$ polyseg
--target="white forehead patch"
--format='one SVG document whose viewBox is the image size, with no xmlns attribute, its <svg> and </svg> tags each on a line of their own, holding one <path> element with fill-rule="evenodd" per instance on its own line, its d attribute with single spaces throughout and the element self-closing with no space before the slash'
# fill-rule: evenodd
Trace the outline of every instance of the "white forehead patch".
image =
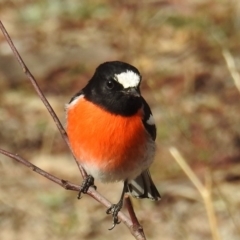
<svg viewBox="0 0 240 240">
<path fill-rule="evenodd" d="M 115 77 L 118 82 L 123 85 L 124 88 L 135 87 L 137 87 L 139 85 L 140 81 L 140 76 L 132 71 L 128 70 L 125 72 L 123 72 L 119 74 L 115 74 Z"/>
</svg>

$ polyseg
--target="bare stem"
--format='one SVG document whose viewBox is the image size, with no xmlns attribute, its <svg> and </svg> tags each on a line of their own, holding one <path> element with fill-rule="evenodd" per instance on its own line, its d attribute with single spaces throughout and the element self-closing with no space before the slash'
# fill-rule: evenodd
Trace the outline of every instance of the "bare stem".
<svg viewBox="0 0 240 240">
<path fill-rule="evenodd" d="M 67 133 L 66 132 L 53 109 L 39 87 L 34 77 L 29 70 L 18 52 L 11 39 L 0 19 L 0 28 L 13 52 L 23 71 L 26 75 L 32 84 L 39 97 L 44 104 L 48 111 L 52 117 L 62 137 L 68 146 L 71 152 L 72 152 L 68 139 Z M 9 157 L 21 163 L 27 167 L 32 169 L 32 170 L 48 179 L 69 190 L 79 191 L 80 187 L 65 180 L 60 179 L 46 172 L 19 156 L 6 151 L 0 148 L 0 153 Z M 142 240 L 147 239 L 142 235 L 142 231 L 139 229 L 134 229 L 133 224 L 127 216 L 121 212 L 119 212 L 118 216 L 122 221 L 130 230 L 133 236 L 138 240 Z M 93 188 L 89 188 L 87 194 L 108 208 L 112 205 L 109 201 L 100 194 Z M 79 168 L 80 172 L 83 177 L 86 177 L 86 172 L 78 162 L 74 156 L 74 158 Z"/>
<path fill-rule="evenodd" d="M 44 171 L 23 158 L 15 154 L 13 154 L 9 152 L 2 149 L 0 149 L 0 153 L 17 161 L 22 164 L 31 169 L 35 172 L 39 174 L 53 182 L 68 190 L 78 191 L 80 190 L 80 186 L 72 183 L 66 180 L 61 179 L 51 174 Z M 138 229 L 134 228 L 134 226 L 132 222 L 124 213 L 120 212 L 119 211 L 118 216 L 121 220 L 129 229 L 133 236 L 138 240 L 146 240 L 142 236 L 140 229 Z M 112 205 L 107 199 L 100 194 L 92 187 L 90 187 L 87 194 L 108 208 Z"/>
<path fill-rule="evenodd" d="M 64 141 L 65 141 L 69 148 L 71 152 L 72 152 L 68 139 L 67 133 L 66 132 L 56 114 L 46 98 L 38 85 L 38 84 L 36 80 L 29 70 L 18 52 L 11 39 L 9 35 L 1 21 L 0 22 L 0 28 L 2 31 L 17 60 L 21 67 L 23 71 L 26 75 L 30 81 L 39 97 L 45 106 L 52 117 Z M 85 177 L 86 175 L 85 171 L 84 170 L 80 164 L 77 164 L 78 166 L 82 176 Z M 74 158 L 76 162 L 77 163 L 75 156 Z M 75 155 L 72 153 L 73 156 Z"/>
<path fill-rule="evenodd" d="M 143 229 L 139 222 L 133 208 L 133 206 L 130 198 L 127 194 L 125 197 L 125 205 L 129 213 L 131 220 L 133 224 L 132 227 L 132 231 L 138 231 L 139 235 L 139 239 L 143 239 L 144 240 L 145 238 L 144 230 Z"/>
</svg>

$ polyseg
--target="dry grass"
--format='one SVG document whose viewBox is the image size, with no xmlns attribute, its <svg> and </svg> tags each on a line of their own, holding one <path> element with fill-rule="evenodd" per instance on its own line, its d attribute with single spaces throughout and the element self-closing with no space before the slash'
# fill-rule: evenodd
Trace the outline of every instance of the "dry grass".
<svg viewBox="0 0 240 240">
<path fill-rule="evenodd" d="M 170 146 L 175 146 L 187 160 L 188 164 L 202 185 L 208 175 L 211 180 L 211 202 L 217 222 L 214 231 L 219 232 L 219 239 L 239 239 L 240 233 L 239 205 L 240 133 L 239 123 L 240 115 L 240 96 L 236 79 L 239 74 L 239 14 L 240 4 L 236 1 L 183 1 L 110 1 L 106 0 L 80 1 L 7 1 L 1 0 L 0 5 L 1 19 L 11 35 L 18 49 L 64 124 L 64 105 L 78 89 L 84 86 L 98 64 L 104 61 L 117 59 L 129 62 L 139 68 L 143 76 L 142 92 L 152 108 L 158 127 L 158 151 L 152 171 L 154 179 L 163 197 L 162 201 L 156 204 L 149 201 L 134 200 L 136 212 L 145 230 L 148 239 L 181 240 L 213 239 L 204 201 L 173 159 L 168 150 Z M 105 209 L 87 197 L 78 202 L 75 193 L 65 191 L 10 160 L 0 155 L 0 173 L 2 177 L 0 184 L 0 239 L 8 240 L 19 239 L 110 239 L 117 236 L 122 239 L 132 239 L 126 228 L 121 224 L 112 232 L 107 231 L 111 224 L 111 219 L 104 214 Z M 77 168 L 46 110 L 38 99 L 15 60 L 2 35 L 0 33 L 0 146 L 23 156 L 42 168 L 60 177 L 77 183 L 81 181 Z M 98 184 L 100 190 L 113 201 L 117 201 L 121 184 L 105 185 Z"/>
<path fill-rule="evenodd" d="M 209 224 L 211 229 L 212 237 L 213 240 L 220 240 L 219 231 L 216 219 L 216 215 L 213 207 L 212 190 L 212 181 L 210 178 L 209 174 L 206 174 L 207 179 L 206 184 L 206 186 L 203 185 L 196 175 L 191 169 L 187 163 L 187 161 L 185 160 L 177 149 L 173 147 L 169 148 L 171 154 L 179 165 L 189 178 L 192 183 L 194 184 L 201 196 L 204 202 L 206 210 L 208 216 Z"/>
</svg>

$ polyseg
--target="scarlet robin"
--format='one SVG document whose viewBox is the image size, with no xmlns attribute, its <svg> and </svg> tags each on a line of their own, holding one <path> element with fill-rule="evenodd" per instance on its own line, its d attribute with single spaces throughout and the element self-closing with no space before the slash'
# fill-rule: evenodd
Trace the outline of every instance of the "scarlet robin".
<svg viewBox="0 0 240 240">
<path fill-rule="evenodd" d="M 149 198 L 153 200 L 160 200 L 160 195 L 152 180 L 148 169 L 154 160 L 155 150 L 156 128 L 151 110 L 147 103 L 141 95 L 140 90 L 141 76 L 137 68 L 129 64 L 118 61 L 102 63 L 96 70 L 93 76 L 85 87 L 72 98 L 67 106 L 67 132 L 72 150 L 76 158 L 88 174 L 82 185 L 81 192 L 86 193 L 91 184 L 92 186 L 95 178 L 103 182 L 109 182 L 124 181 L 123 190 L 119 202 L 111 206 L 106 212 L 113 215 L 113 228 L 118 222 L 118 212 L 122 209 L 124 193 L 129 192 L 133 197 L 140 198 Z"/>
</svg>

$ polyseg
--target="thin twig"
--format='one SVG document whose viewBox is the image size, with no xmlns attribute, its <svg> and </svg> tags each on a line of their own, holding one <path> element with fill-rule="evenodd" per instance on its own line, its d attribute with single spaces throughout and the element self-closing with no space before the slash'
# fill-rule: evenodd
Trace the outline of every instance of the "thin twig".
<svg viewBox="0 0 240 240">
<path fill-rule="evenodd" d="M 62 187 L 67 190 L 79 191 L 80 190 L 80 186 L 72 183 L 66 180 L 61 179 L 39 168 L 33 164 L 21 157 L 15 154 L 13 154 L 5 150 L 1 149 L 0 148 L 0 153 L 19 162 L 20 163 L 31 169 L 35 172 L 39 174 Z M 146 240 L 144 239 L 141 234 L 143 232 L 138 229 L 134 228 L 134 226 L 132 222 L 124 213 L 120 212 L 119 211 L 118 216 L 121 220 L 129 229 L 134 237 L 138 240 Z M 101 195 L 92 187 L 90 187 L 87 194 L 108 208 L 112 205 L 108 200 Z"/>
<path fill-rule="evenodd" d="M 145 239 L 145 236 L 144 231 L 137 218 L 135 212 L 133 208 L 132 202 L 129 196 L 127 194 L 125 197 L 125 205 L 127 209 L 131 219 L 133 225 L 132 226 L 132 231 L 138 231 L 140 236 L 139 235 L 140 239 Z"/>
<path fill-rule="evenodd" d="M 67 134 L 61 123 L 53 109 L 44 95 L 41 90 L 36 80 L 29 70 L 18 52 L 11 39 L 9 35 L 1 21 L 0 22 L 0 28 L 2 31 L 5 37 L 15 56 L 23 71 L 26 75 L 30 81 L 38 95 L 41 100 L 47 109 L 55 123 L 64 141 L 65 141 L 69 148 L 71 152 L 72 152 L 68 138 Z M 80 164 L 77 164 L 79 168 L 80 171 L 83 178 L 86 177 L 86 173 L 85 171 Z M 74 156 L 74 158 L 76 162 L 77 163 L 77 161 Z M 73 154 L 72 154 L 73 156 L 75 155 Z"/>
<path fill-rule="evenodd" d="M 211 230 L 212 238 L 215 240 L 220 240 L 220 236 L 218 231 L 216 215 L 214 210 L 212 198 L 211 184 L 210 179 L 208 174 L 207 182 L 206 186 L 204 186 L 196 175 L 192 170 L 180 153 L 175 147 L 170 147 L 169 150 L 171 154 L 174 158 L 176 162 L 177 162 L 188 177 L 195 186 L 199 192 L 203 199 L 207 214 Z"/>
<path fill-rule="evenodd" d="M 11 39 L 0 19 L 0 27 L 7 41 L 24 72 L 32 84 L 35 90 L 49 112 L 53 119 L 63 139 L 68 146 L 71 152 L 72 152 L 68 139 L 67 133 L 66 132 L 54 111 L 42 92 L 36 81 L 34 77 L 29 70 L 18 52 Z M 71 190 L 79 191 L 80 187 L 77 185 L 67 182 L 69 181 L 62 180 L 46 172 L 32 164 L 26 160 L 22 158 L 17 155 L 10 153 L 4 150 L 0 149 L 0 153 L 9 157 L 23 164 L 39 174 L 58 184 L 66 189 Z M 140 229 L 134 229 L 131 221 L 126 215 L 119 211 L 118 216 L 122 221 L 130 230 L 133 236 L 138 240 L 144 240 L 146 239 L 142 234 L 143 231 L 140 231 Z M 87 194 L 108 208 L 112 205 L 109 201 L 100 194 L 93 188 L 89 188 Z M 76 159 L 73 153 L 72 154 L 77 164 L 81 174 L 83 178 L 87 176 L 85 171 Z"/>
<path fill-rule="evenodd" d="M 29 168 L 33 171 L 41 175 L 59 185 L 63 187 L 68 190 L 80 191 L 80 187 L 79 186 L 68 182 L 69 181 L 63 180 L 62 180 L 50 174 L 39 168 L 33 164 L 16 154 L 13 154 L 5 150 L 1 149 L 0 148 L 0 153 L 13 159 L 24 165 Z"/>
</svg>

